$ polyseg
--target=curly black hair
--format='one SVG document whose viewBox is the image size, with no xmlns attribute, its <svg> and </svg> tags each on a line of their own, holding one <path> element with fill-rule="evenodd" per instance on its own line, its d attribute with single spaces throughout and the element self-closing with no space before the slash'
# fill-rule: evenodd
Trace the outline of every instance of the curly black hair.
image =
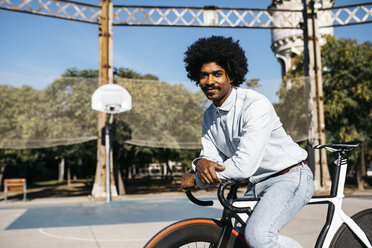
<svg viewBox="0 0 372 248">
<path fill-rule="evenodd" d="M 187 73 L 187 77 L 193 81 L 198 85 L 200 78 L 200 71 L 203 64 L 207 63 L 214 62 L 224 69 L 231 80 L 233 80 L 233 86 L 239 86 L 244 82 L 244 78 L 248 70 L 248 66 L 247 59 L 243 50 L 239 45 L 239 41 L 234 42 L 232 38 L 228 38 L 221 36 L 212 36 L 208 38 L 201 38 L 191 45 L 186 51 L 184 60 Z"/>
</svg>

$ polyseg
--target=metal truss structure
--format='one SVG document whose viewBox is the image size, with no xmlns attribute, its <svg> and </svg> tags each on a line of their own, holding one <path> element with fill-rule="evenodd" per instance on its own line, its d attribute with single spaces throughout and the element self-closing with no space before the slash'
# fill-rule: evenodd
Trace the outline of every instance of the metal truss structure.
<svg viewBox="0 0 372 248">
<path fill-rule="evenodd" d="M 215 6 L 206 6 L 201 8 L 191 7 L 165 7 L 143 6 L 119 6 L 113 5 L 113 25 L 122 26 L 169 26 L 194 27 L 246 28 L 288 29 L 301 29 L 300 24 L 302 21 L 302 10 L 257 9 L 229 8 L 219 8 Z M 93 5 L 63 0 L 0 0 L 0 9 L 10 10 L 77 21 L 96 24 L 100 24 L 101 7 L 97 5 Z M 328 9 L 319 9 L 318 14 L 324 12 L 330 15 L 332 26 L 341 26 L 366 23 L 372 22 L 372 3 L 367 3 L 360 5 L 351 5 L 340 7 L 335 7 Z M 281 11 L 280 15 L 276 14 Z"/>
</svg>

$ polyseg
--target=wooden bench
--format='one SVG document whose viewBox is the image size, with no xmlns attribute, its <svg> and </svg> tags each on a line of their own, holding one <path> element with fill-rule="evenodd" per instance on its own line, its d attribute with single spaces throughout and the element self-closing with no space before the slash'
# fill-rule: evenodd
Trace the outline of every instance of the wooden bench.
<svg viewBox="0 0 372 248">
<path fill-rule="evenodd" d="M 7 200 L 8 192 L 21 191 L 23 191 L 23 201 L 27 200 L 26 199 L 27 188 L 26 179 L 24 178 L 11 178 L 7 179 L 4 179 L 4 198 L 5 202 Z"/>
</svg>

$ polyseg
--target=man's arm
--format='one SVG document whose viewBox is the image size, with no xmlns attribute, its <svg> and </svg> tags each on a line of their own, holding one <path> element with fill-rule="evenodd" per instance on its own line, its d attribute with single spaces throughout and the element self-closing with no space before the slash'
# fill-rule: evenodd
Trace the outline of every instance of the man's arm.
<svg viewBox="0 0 372 248">
<path fill-rule="evenodd" d="M 201 188 L 212 187 L 221 182 L 216 173 L 216 171 L 220 171 L 224 170 L 224 166 L 221 166 L 225 157 L 223 153 L 217 148 L 206 130 L 210 129 L 205 127 L 205 123 L 203 121 L 202 132 L 202 136 L 201 140 L 202 144 L 202 149 L 199 158 L 195 159 L 192 164 L 193 168 L 196 173 L 196 184 Z"/>
<path fill-rule="evenodd" d="M 208 185 L 214 185 L 217 183 L 221 183 L 222 181 L 218 177 L 216 173 L 216 171 L 222 171 L 226 168 L 225 167 L 213 161 L 205 159 L 206 158 L 202 158 L 197 161 L 196 169 L 198 176 L 198 178 L 203 184 Z M 195 173 L 187 173 L 182 176 L 181 186 L 181 190 L 186 191 L 190 190 L 196 186 L 197 177 L 196 179 Z"/>
<path fill-rule="evenodd" d="M 207 130 L 210 128 L 206 128 L 205 119 L 205 115 L 202 127 L 202 139 L 201 137 L 202 149 L 199 157 L 192 162 L 193 171 L 194 169 L 195 174 L 191 176 L 186 174 L 182 179 L 181 188 L 194 187 L 195 183 L 199 188 L 203 188 L 212 187 L 221 181 L 216 174 L 216 169 L 220 171 L 222 169 L 220 166 L 223 162 L 224 155 L 218 150 L 209 136 Z"/>
<path fill-rule="evenodd" d="M 238 149 L 234 155 L 222 164 L 226 166 L 226 170 L 217 173 L 218 177 L 222 179 L 234 179 L 239 180 L 248 178 L 256 172 L 261 162 L 272 131 L 274 119 L 276 115 L 272 105 L 268 100 L 262 98 L 249 107 L 243 114 L 244 123 L 239 140 Z"/>
</svg>

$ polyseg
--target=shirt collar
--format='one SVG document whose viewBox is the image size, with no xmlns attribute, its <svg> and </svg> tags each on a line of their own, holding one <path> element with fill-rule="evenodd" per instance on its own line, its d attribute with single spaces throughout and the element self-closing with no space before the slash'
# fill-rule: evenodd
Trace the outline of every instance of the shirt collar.
<svg viewBox="0 0 372 248">
<path fill-rule="evenodd" d="M 215 107 L 216 109 L 216 111 L 220 111 L 220 110 L 228 112 L 229 111 L 230 111 L 233 106 L 234 106 L 236 97 L 236 90 L 234 86 L 230 94 L 223 104 L 219 107 Z"/>
</svg>

